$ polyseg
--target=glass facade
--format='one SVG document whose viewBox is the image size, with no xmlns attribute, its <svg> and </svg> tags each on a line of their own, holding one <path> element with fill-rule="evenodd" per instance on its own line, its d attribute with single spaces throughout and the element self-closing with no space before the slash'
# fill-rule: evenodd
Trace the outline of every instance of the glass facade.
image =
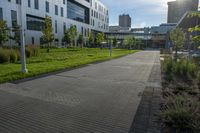
<svg viewBox="0 0 200 133">
<path fill-rule="evenodd" d="M 3 20 L 3 11 L 1 7 L 0 10 L 0 20 Z"/>
<path fill-rule="evenodd" d="M 42 31 L 43 30 L 45 26 L 44 22 L 44 18 L 40 18 L 35 16 L 29 15 L 25 16 L 27 17 L 27 29 L 29 30 L 38 31 Z"/>
<path fill-rule="evenodd" d="M 67 16 L 70 20 L 71 19 L 81 22 L 88 24 L 89 24 L 89 8 L 83 6 L 73 1 L 68 0 L 67 5 Z"/>
</svg>

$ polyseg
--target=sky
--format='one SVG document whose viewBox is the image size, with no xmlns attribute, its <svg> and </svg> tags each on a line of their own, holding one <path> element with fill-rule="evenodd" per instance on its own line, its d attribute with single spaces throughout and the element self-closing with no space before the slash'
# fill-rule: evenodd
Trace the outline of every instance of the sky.
<svg viewBox="0 0 200 133">
<path fill-rule="evenodd" d="M 128 14 L 131 16 L 132 20 L 132 27 L 144 27 L 160 25 L 162 23 L 166 23 L 167 21 L 167 12 L 168 8 L 167 3 L 169 1 L 176 1 L 174 0 L 100 0 L 109 8 L 110 16 L 110 25 L 118 25 L 118 16 L 121 14 Z"/>
</svg>

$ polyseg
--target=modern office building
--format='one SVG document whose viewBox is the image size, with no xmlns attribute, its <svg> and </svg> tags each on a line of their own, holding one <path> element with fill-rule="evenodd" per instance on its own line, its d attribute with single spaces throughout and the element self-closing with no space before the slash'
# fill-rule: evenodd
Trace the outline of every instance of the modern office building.
<svg viewBox="0 0 200 133">
<path fill-rule="evenodd" d="M 127 14 L 128 15 L 124 14 L 122 15 L 120 15 L 119 18 L 119 26 L 122 27 L 131 27 L 131 17 Z"/>
<path fill-rule="evenodd" d="M 196 11 L 198 10 L 199 0 L 178 0 L 174 1 L 168 2 L 168 23 L 178 23 L 178 22 L 187 11 Z"/>
<path fill-rule="evenodd" d="M 89 31 L 98 32 L 105 32 L 109 30 L 109 12 L 107 7 L 99 0 L 0 0 L 0 19 L 6 20 L 9 27 L 13 27 L 17 23 L 18 25 L 22 25 L 22 27 L 25 31 L 25 38 L 26 44 L 41 44 L 42 40 L 41 38 L 43 34 L 42 31 L 44 27 L 44 20 L 46 16 L 50 16 L 52 19 L 52 23 L 54 31 L 55 39 L 56 43 L 60 45 L 62 44 L 62 38 L 66 29 L 73 25 L 77 27 L 79 34 L 83 34 L 84 37 L 88 37 Z"/>
</svg>

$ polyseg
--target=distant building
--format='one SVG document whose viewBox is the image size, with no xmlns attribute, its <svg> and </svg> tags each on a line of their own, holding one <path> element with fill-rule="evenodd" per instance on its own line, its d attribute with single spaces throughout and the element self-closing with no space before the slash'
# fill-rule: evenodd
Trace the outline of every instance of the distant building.
<svg viewBox="0 0 200 133">
<path fill-rule="evenodd" d="M 132 30 L 130 29 L 132 28 L 128 27 L 114 26 L 109 26 L 109 31 L 112 32 L 130 32 Z"/>
<path fill-rule="evenodd" d="M 119 26 L 122 27 L 131 27 L 131 17 L 127 14 L 128 15 L 122 14 L 124 15 L 120 15 L 119 18 Z"/>
<path fill-rule="evenodd" d="M 199 0 L 175 0 L 177 1 L 168 2 L 168 23 L 178 23 L 178 22 L 187 11 L 196 11 L 198 10 Z"/>
<path fill-rule="evenodd" d="M 176 23 L 170 23 L 166 24 L 162 24 L 159 26 L 152 26 L 150 32 L 150 33 L 155 34 L 166 34 L 170 31 L 174 29 L 176 27 Z"/>
</svg>

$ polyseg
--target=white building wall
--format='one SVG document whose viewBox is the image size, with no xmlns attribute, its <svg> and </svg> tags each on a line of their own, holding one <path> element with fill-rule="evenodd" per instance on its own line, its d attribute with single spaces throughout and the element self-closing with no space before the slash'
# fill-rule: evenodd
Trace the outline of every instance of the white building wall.
<svg viewBox="0 0 200 133">
<path fill-rule="evenodd" d="M 36 44 L 40 44 L 40 37 L 44 34 L 40 31 L 27 30 L 26 20 L 26 16 L 27 14 L 43 18 L 47 15 L 51 17 L 53 22 L 52 25 L 53 25 L 55 38 L 59 39 L 61 45 L 61 41 L 64 34 L 63 27 L 64 23 L 66 23 L 66 27 L 68 28 L 72 25 L 76 25 L 77 28 L 79 33 L 81 34 L 82 28 L 83 26 L 84 32 L 84 34 L 86 29 L 88 35 L 88 29 L 89 31 L 93 30 L 103 32 L 107 32 L 108 28 L 109 22 L 105 20 L 109 19 L 109 17 L 107 13 L 108 9 L 98 0 L 92 0 L 88 2 L 84 0 L 74 0 L 84 6 L 89 8 L 90 10 L 90 24 L 87 24 L 83 23 L 73 20 L 67 18 L 67 0 L 66 0 L 65 4 L 63 4 L 63 0 L 38 0 L 39 2 L 39 8 L 38 10 L 34 8 L 34 0 L 31 0 L 31 7 L 28 7 L 28 0 L 22 0 L 22 5 L 16 4 L 16 0 L 11 0 L 11 2 L 8 2 L 8 0 L 0 0 L 0 6 L 3 10 L 3 19 L 7 21 L 8 26 L 10 27 L 12 26 L 11 21 L 11 10 L 17 11 L 17 16 L 18 24 L 21 25 L 20 11 L 21 5 L 22 7 L 22 16 L 23 20 L 22 24 L 24 29 L 25 29 L 25 36 L 26 44 L 31 44 L 32 42 L 32 38 L 34 38 L 35 45 Z M 98 18 L 91 16 L 91 11 L 94 10 L 100 14 L 101 14 L 101 18 L 100 19 L 98 14 Z M 50 12 L 48 13 L 47 14 L 46 9 L 45 2 L 47 1 L 49 2 L 49 6 Z M 55 33 L 55 21 L 57 21 L 58 31 L 58 33 Z M 58 7 L 58 15 L 55 15 L 55 5 L 59 6 Z M 64 17 L 61 17 L 61 7 L 63 7 L 64 11 Z M 93 18 L 95 22 L 94 26 L 91 22 Z M 100 5 L 103 9 L 103 11 L 99 9 Z M 97 3 L 97 7 L 95 10 L 95 3 Z M 104 16 L 104 21 L 102 18 L 103 18 Z"/>
</svg>

